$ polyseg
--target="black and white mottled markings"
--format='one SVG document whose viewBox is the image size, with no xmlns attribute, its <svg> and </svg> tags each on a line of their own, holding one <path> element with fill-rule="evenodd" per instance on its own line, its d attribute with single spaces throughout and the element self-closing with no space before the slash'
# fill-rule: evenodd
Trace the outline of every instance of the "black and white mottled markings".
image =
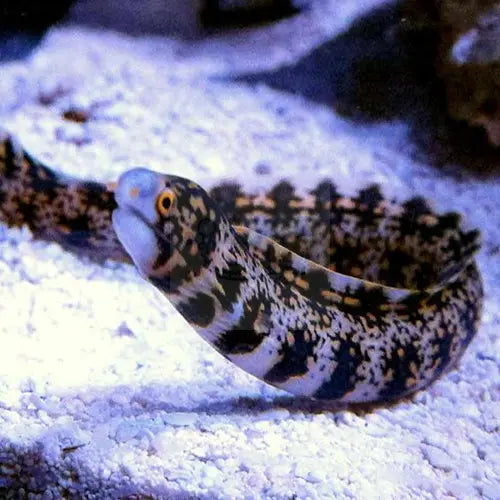
<svg viewBox="0 0 500 500">
<path fill-rule="evenodd" d="M 266 382 L 299 395 L 352 402 L 394 399 L 423 388 L 455 364 L 478 330 L 484 290 L 473 256 L 479 247 L 479 232 L 466 226 L 456 213 L 437 214 L 425 199 L 416 197 L 401 204 L 385 199 L 378 186 L 368 186 L 351 198 L 342 196 L 328 179 L 301 198 L 289 182 L 281 182 L 266 193 L 248 195 L 237 184 L 223 183 L 207 193 L 193 181 L 143 170 L 141 174 L 167 189 L 171 201 L 145 228 L 154 236 L 155 250 L 145 277 L 170 299 L 182 316 L 226 358 Z M 93 182 L 79 182 L 59 174 L 34 159 L 8 134 L 0 133 L 0 220 L 11 226 L 27 225 L 37 237 L 56 241 L 68 249 L 98 258 L 131 261 L 112 228 L 111 216 L 117 205 L 112 187 Z M 150 215 L 158 200 L 147 198 L 145 206 L 136 206 L 138 189 L 130 189 L 124 200 L 138 215 L 142 209 Z"/>
</svg>

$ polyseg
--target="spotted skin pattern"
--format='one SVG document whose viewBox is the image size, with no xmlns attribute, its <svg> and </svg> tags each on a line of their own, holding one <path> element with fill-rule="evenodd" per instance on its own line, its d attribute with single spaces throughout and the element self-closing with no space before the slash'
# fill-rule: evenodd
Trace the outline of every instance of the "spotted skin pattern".
<svg viewBox="0 0 500 500">
<path fill-rule="evenodd" d="M 22 149 L 16 139 L 0 130 L 0 220 L 10 226 L 19 227 L 25 225 L 30 228 L 36 238 L 58 242 L 67 249 L 82 254 L 86 254 L 99 260 L 109 258 L 122 261 L 131 261 L 114 234 L 111 223 L 111 213 L 117 207 L 113 194 L 105 185 L 94 182 L 79 182 L 46 167 Z"/>
<path fill-rule="evenodd" d="M 482 283 L 473 257 L 479 246 L 479 232 L 467 229 L 457 214 L 436 214 L 421 197 L 401 204 L 384 199 L 376 186 L 367 187 L 352 198 L 341 196 L 330 182 L 321 183 L 305 197 L 298 197 L 290 184 L 283 182 L 261 196 L 244 194 L 236 184 L 222 184 L 208 192 L 190 180 L 137 168 L 124 173 L 115 186 L 76 181 L 57 174 L 31 157 L 8 134 L 0 141 L 0 219 L 12 226 L 27 225 L 37 237 L 57 241 L 65 248 L 97 258 L 133 262 L 143 277 L 164 293 L 191 326 L 227 359 L 262 380 L 297 395 L 347 402 L 381 401 L 402 397 L 428 385 L 457 361 L 477 331 L 483 298 Z"/>
</svg>

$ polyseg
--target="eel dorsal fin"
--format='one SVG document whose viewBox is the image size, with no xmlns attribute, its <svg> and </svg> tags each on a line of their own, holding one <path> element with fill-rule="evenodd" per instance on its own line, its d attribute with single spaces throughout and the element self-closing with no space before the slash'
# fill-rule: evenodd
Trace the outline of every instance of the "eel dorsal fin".
<svg viewBox="0 0 500 500">
<path fill-rule="evenodd" d="M 403 314 L 416 303 L 441 290 L 443 286 L 438 286 L 423 290 L 415 290 L 392 287 L 350 276 L 330 270 L 323 266 L 304 258 L 280 245 L 271 239 L 245 227 L 239 226 L 232 226 L 238 236 L 248 247 L 253 256 L 263 264 L 270 275 L 282 281 L 285 287 L 296 289 L 302 296 L 328 307 L 333 306 L 347 312 L 355 314 L 380 313 L 394 312 Z"/>
<path fill-rule="evenodd" d="M 336 272 L 303 257 L 287 249 L 270 238 L 242 226 L 233 226 L 239 238 L 245 242 L 251 252 L 266 268 L 269 274 L 282 281 L 285 286 L 296 289 L 302 296 L 327 306 L 333 306 L 350 313 L 376 314 L 392 312 L 404 315 L 419 302 L 423 304 L 426 299 L 441 291 L 459 276 L 468 264 L 478 247 L 478 231 L 471 231 L 462 235 L 470 242 L 461 251 L 459 258 L 442 269 L 434 282 L 423 290 L 393 287 Z"/>
</svg>

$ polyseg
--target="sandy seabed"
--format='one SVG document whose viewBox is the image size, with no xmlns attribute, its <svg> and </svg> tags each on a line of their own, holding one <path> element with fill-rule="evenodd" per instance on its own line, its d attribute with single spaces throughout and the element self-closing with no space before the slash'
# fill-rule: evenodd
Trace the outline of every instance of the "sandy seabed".
<svg viewBox="0 0 500 500">
<path fill-rule="evenodd" d="M 70 24 L 54 27 L 28 58 L 0 65 L 0 124 L 17 135 L 34 155 L 62 171 L 83 178 L 110 180 L 131 166 L 143 165 L 192 178 L 209 187 L 225 177 L 237 180 L 249 189 L 265 188 L 286 177 L 302 192 L 327 176 L 349 195 L 368 183 L 379 182 L 387 196 L 403 199 L 415 194 L 426 196 L 442 209 L 462 211 L 483 232 L 484 244 L 478 259 L 485 283 L 486 298 L 482 326 L 458 367 L 425 391 L 394 406 L 354 412 L 296 399 L 241 372 L 205 344 L 163 298 L 141 279 L 132 267 L 111 263 L 100 265 L 71 255 L 56 245 L 33 240 L 27 230 L 0 228 L 0 496 L 38 494 L 29 498 L 137 498 L 413 498 L 500 498 L 499 394 L 500 184 L 495 178 L 469 173 L 453 165 L 439 169 L 417 158 L 406 123 L 395 120 L 366 124 L 350 122 L 329 107 L 266 86 L 232 82 L 227 76 L 276 68 L 292 63 L 318 45 L 342 32 L 356 17 L 381 2 L 316 1 L 310 11 L 272 26 L 196 40 L 127 35 Z M 92 118 L 84 123 L 68 122 L 61 115 L 69 109 L 83 110 Z"/>
</svg>

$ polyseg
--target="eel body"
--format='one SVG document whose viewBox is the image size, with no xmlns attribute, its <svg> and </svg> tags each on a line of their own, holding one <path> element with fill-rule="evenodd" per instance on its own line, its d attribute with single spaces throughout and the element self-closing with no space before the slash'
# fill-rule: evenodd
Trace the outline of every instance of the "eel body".
<svg viewBox="0 0 500 500">
<path fill-rule="evenodd" d="M 297 197 L 291 184 L 282 182 L 263 195 L 247 195 L 235 184 L 221 184 L 207 192 L 193 181 L 140 168 L 125 172 L 113 187 L 93 182 L 83 182 L 58 174 L 30 156 L 7 134 L 0 139 L 0 220 L 11 226 L 27 225 L 37 237 L 57 241 L 65 248 L 97 258 L 133 262 L 144 278 L 163 292 L 195 330 L 227 359 L 246 371 L 272 385 L 301 396 L 348 402 L 363 402 L 396 399 L 423 388 L 456 363 L 477 331 L 483 297 L 482 282 L 473 256 L 479 247 L 479 231 L 467 229 L 457 213 L 437 214 L 419 197 L 401 204 L 384 199 L 376 186 L 367 187 L 351 199 L 340 195 L 331 182 L 322 182 L 305 197 Z"/>
</svg>

